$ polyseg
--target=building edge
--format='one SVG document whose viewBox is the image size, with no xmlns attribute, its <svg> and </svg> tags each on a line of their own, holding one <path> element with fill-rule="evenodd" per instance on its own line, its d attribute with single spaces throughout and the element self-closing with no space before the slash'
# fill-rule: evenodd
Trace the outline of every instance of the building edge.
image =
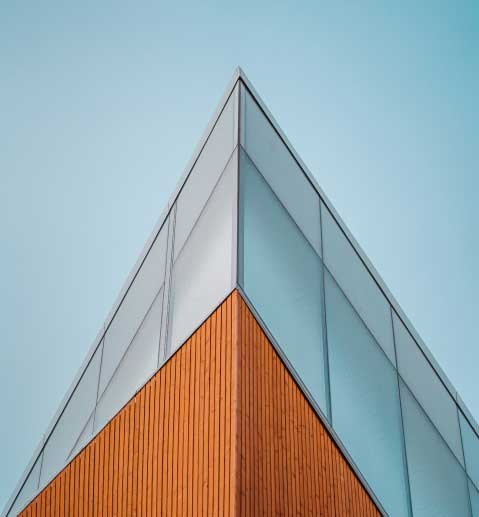
<svg viewBox="0 0 479 517">
<path fill-rule="evenodd" d="M 232 501 L 233 515 L 238 516 L 241 504 L 242 488 L 241 470 L 242 452 L 240 445 L 241 420 L 246 417 L 242 414 L 241 393 L 245 389 L 241 386 L 247 380 L 240 378 L 243 374 L 241 365 L 241 349 L 244 345 L 241 327 L 245 316 L 241 316 L 241 310 L 243 306 L 265 336 L 268 342 L 308 405 L 319 420 L 326 433 L 375 507 L 382 516 L 387 514 L 371 488 L 349 455 L 346 449 L 304 385 L 278 344 L 272 336 L 251 302 L 239 287 L 232 290 L 211 312 L 198 326 L 177 350 L 151 376 L 132 396 L 116 414 L 100 429 L 91 438 L 70 460 L 64 468 L 50 479 L 47 485 L 26 503 L 18 515 L 30 515 L 29 508 L 33 502 L 49 489 L 78 458 L 84 455 L 86 449 L 91 446 L 120 415 L 129 406 L 135 402 L 137 398 L 161 371 L 171 367 L 172 362 L 177 361 L 183 348 L 187 345 L 193 346 L 192 341 L 197 334 L 209 323 L 213 315 L 217 313 L 230 302 L 231 308 L 231 333 L 225 336 L 232 341 L 220 343 L 223 348 L 230 346 L 232 358 L 231 385 L 232 389 L 231 400 L 231 427 L 232 431 L 231 440 L 231 478 L 229 482 L 233 494 Z"/>
</svg>

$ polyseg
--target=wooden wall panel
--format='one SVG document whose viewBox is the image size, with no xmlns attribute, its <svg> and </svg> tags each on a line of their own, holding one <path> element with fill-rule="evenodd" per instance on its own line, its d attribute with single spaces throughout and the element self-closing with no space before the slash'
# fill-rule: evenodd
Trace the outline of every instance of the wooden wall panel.
<svg viewBox="0 0 479 517">
<path fill-rule="evenodd" d="M 44 516 L 210 516 L 283 515 L 366 516 L 379 515 L 377 510 L 281 361 L 238 293 L 234 291 L 163 367 L 40 494 L 20 515 L 29 517 Z"/>
</svg>

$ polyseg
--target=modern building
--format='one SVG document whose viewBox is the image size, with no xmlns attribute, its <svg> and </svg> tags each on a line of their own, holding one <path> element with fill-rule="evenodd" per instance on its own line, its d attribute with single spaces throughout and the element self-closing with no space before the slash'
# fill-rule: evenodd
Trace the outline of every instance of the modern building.
<svg viewBox="0 0 479 517">
<path fill-rule="evenodd" d="M 242 71 L 238 69 L 182 178 L 59 409 L 2 515 L 38 516 L 43 515 L 271 515 L 479 517 L 479 428 L 463 402 Z"/>
</svg>

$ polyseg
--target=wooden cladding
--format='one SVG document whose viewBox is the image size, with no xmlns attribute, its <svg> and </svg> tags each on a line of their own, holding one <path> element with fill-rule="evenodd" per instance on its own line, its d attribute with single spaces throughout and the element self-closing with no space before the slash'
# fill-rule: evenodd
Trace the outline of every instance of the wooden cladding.
<svg viewBox="0 0 479 517">
<path fill-rule="evenodd" d="M 238 293 L 234 291 L 142 389 L 36 498 L 20 515 L 25 516 L 176 516 L 318 515 L 331 516 L 371 516 L 379 513 L 283 364 Z"/>
</svg>

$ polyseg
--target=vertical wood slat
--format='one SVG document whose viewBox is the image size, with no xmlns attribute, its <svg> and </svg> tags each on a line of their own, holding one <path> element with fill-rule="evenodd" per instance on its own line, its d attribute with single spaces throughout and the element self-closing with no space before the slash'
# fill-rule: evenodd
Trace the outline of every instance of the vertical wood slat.
<svg viewBox="0 0 479 517">
<path fill-rule="evenodd" d="M 37 497 L 20 515 L 24 516 L 83 515 L 105 516 L 244 515 L 363 515 L 367 517 L 380 514 L 317 417 L 239 294 L 235 290 L 155 375 Z"/>
</svg>

